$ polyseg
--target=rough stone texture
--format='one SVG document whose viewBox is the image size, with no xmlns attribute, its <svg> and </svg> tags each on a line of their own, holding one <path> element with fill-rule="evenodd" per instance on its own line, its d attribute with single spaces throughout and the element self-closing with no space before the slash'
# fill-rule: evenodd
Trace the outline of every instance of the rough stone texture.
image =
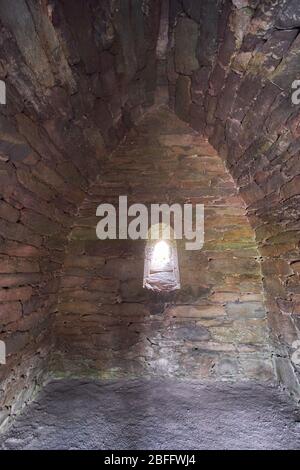
<svg viewBox="0 0 300 470">
<path fill-rule="evenodd" d="M 101 377 L 114 377 L 139 374 L 233 379 L 246 378 L 272 380 L 273 376 L 265 310 L 263 300 L 261 274 L 254 234 L 245 215 L 244 203 L 237 193 L 236 188 L 221 159 L 207 142 L 166 108 L 150 111 L 135 127 L 102 167 L 101 174 L 81 206 L 75 219 L 66 251 L 55 331 L 57 339 L 56 353 L 53 359 L 53 370 L 68 374 L 91 374 Z M 169 295 L 160 295 L 142 289 L 145 252 L 145 241 L 99 241 L 96 236 L 96 226 L 100 218 L 95 216 L 97 207 L 102 202 L 118 204 L 118 195 L 129 195 L 128 203 L 161 203 L 167 200 L 170 204 L 191 202 L 205 204 L 205 244 L 201 251 L 185 251 L 184 241 L 177 240 L 181 289 Z"/>
<path fill-rule="evenodd" d="M 187 121 L 189 120 L 189 114 L 191 102 L 191 81 L 189 77 L 181 75 L 178 79 L 176 83 L 176 92 L 175 109 L 177 114 L 182 120 Z"/>
<path fill-rule="evenodd" d="M 0 338 L 7 342 L 7 365 L 0 368 L 0 425 L 33 395 L 47 377 L 48 363 L 55 338 L 59 338 L 60 353 L 51 364 L 62 370 L 69 365 L 64 361 L 85 344 L 90 344 L 84 364 L 78 363 L 81 370 L 109 371 L 109 375 L 147 370 L 177 373 L 181 359 L 186 359 L 192 374 L 203 376 L 242 377 L 269 376 L 269 352 L 262 300 L 261 271 L 278 379 L 299 399 L 300 302 L 299 245 L 299 186 L 300 158 L 299 109 L 291 104 L 291 82 L 299 77 L 299 5 L 295 0 L 172 1 L 164 7 L 160 22 L 160 2 L 152 0 L 77 0 L 75 9 L 72 0 L 0 0 L 0 78 L 7 84 L 7 106 L 0 106 Z M 209 213 L 208 250 L 194 260 L 182 258 L 183 267 L 198 262 L 191 273 L 187 267 L 181 273 L 187 287 L 180 299 L 145 299 L 137 275 L 142 272 L 143 247 L 107 246 L 105 256 L 89 238 L 94 232 L 94 205 L 90 214 L 81 203 L 95 196 L 94 204 L 132 188 L 140 201 L 149 174 L 168 187 L 167 197 L 191 201 L 204 200 L 205 204 L 217 203 L 227 210 Z M 128 161 L 121 152 L 116 160 L 124 179 L 120 181 L 112 159 L 107 158 L 154 101 L 158 74 L 158 86 L 168 85 L 171 107 L 198 131 L 209 138 L 215 149 L 194 145 L 194 134 L 177 124 L 162 140 L 160 135 L 143 140 L 143 129 L 130 136 L 136 144 Z M 81 323 L 71 335 L 61 319 L 58 332 L 53 335 L 53 321 L 56 316 L 59 285 L 61 306 Z M 112 187 L 103 186 L 98 195 L 88 190 L 108 159 L 107 171 L 117 178 Z M 75 226 L 68 249 L 75 250 L 77 264 L 65 257 L 65 248 L 77 209 L 86 210 L 86 219 L 82 226 Z M 76 342 L 83 330 L 89 331 L 96 326 L 102 333 Z M 230 178 L 220 163 L 217 152 L 225 162 L 239 189 L 239 198 Z M 203 340 L 196 347 L 190 329 L 199 319 L 195 330 Z M 138 329 L 126 323 L 126 315 L 134 317 L 144 328 Z M 157 332 L 159 342 L 159 354 L 151 341 Z M 240 196 L 245 202 L 252 231 L 246 219 Z M 206 311 L 190 318 L 203 302 Z M 98 315 L 104 304 L 112 308 L 105 315 Z M 171 366 L 161 361 L 170 350 Z M 178 312 L 182 314 L 183 324 L 176 330 Z M 128 356 L 127 366 L 121 359 L 125 349 Z M 110 315 L 116 316 L 112 336 Z M 169 313 L 173 307 L 179 309 L 173 319 Z M 161 186 L 154 186 L 157 196 L 161 196 Z M 63 262 L 66 275 L 60 279 Z M 218 224 L 226 222 L 225 233 Z M 86 275 L 92 264 L 93 276 Z M 176 341 L 185 348 L 175 349 Z M 107 348 L 105 360 L 99 359 Z M 163 129 L 161 120 L 155 126 Z M 198 164 L 199 151 L 204 151 Z"/>
<path fill-rule="evenodd" d="M 7 105 L 0 107 L 0 305 L 1 340 L 7 342 L 7 365 L 0 368 L 0 424 L 31 396 L 47 375 L 47 360 L 51 347 L 52 318 L 57 308 L 57 293 L 64 248 L 77 207 L 87 194 L 88 187 L 100 171 L 101 163 L 118 143 L 140 115 L 154 100 L 156 65 L 155 47 L 158 33 L 160 3 L 155 1 L 111 0 L 92 1 L 86 0 L 70 1 L 45 0 L 41 2 L 20 0 L 0 0 L 0 79 L 4 79 L 7 87 Z"/>
<path fill-rule="evenodd" d="M 11 429 L 0 438 L 0 448 L 12 450 L 19 449 L 122 449 L 126 450 L 147 449 L 207 449 L 257 449 L 261 450 L 300 449 L 299 426 L 299 413 L 283 393 L 271 387 L 254 383 L 234 384 L 216 383 L 209 385 L 189 380 L 184 381 L 156 379 L 149 380 L 98 381 L 63 380 L 49 383 L 39 396 L 16 421 Z"/>
<path fill-rule="evenodd" d="M 211 143 L 221 156 L 234 179 L 247 206 L 247 213 L 251 224 L 254 229 L 262 262 L 265 295 L 272 340 L 276 350 L 278 376 L 296 397 L 300 399 L 299 366 L 292 358 L 299 348 L 292 345 L 300 338 L 299 313 L 300 278 L 297 269 L 300 242 L 299 217 L 300 198 L 299 159 L 299 109 L 291 101 L 291 83 L 299 78 L 299 35 L 300 13 L 299 2 L 292 0 L 265 2 L 242 0 L 229 0 L 222 3 L 205 0 L 203 2 L 183 1 L 170 20 L 169 37 L 169 64 L 175 59 L 177 37 L 174 28 L 177 18 L 190 17 L 199 25 L 198 43 L 201 44 L 203 23 L 207 26 L 216 47 L 206 54 L 208 61 L 199 60 L 199 70 L 194 70 L 189 93 L 182 93 L 182 86 L 174 86 L 174 82 L 180 80 L 175 76 L 169 75 L 170 105 L 180 102 L 180 107 L 174 106 L 177 114 L 189 122 L 193 127 L 209 137 Z M 209 18 L 202 15 L 205 8 L 210 10 Z M 288 364 L 290 358 L 286 371 L 282 370 L 282 364 Z"/>
<path fill-rule="evenodd" d="M 186 75 L 190 75 L 195 70 L 197 70 L 199 65 L 196 56 L 196 51 L 198 35 L 198 26 L 196 22 L 188 18 L 179 18 L 176 26 L 175 33 L 175 68 L 176 72 Z"/>
</svg>

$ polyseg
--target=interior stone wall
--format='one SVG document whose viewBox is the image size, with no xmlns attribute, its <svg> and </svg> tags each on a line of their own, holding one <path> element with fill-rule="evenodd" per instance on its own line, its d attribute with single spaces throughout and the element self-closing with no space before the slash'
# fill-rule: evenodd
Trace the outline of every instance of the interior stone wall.
<svg viewBox="0 0 300 470">
<path fill-rule="evenodd" d="M 89 195 L 89 189 L 109 155 L 153 102 L 158 64 L 159 86 L 168 85 L 171 105 L 180 117 L 209 138 L 224 160 L 235 180 L 246 203 L 248 216 L 256 235 L 263 272 L 263 280 L 279 378 L 298 396 L 299 348 L 299 161 L 298 108 L 291 104 L 291 82 L 297 78 L 299 66 L 299 6 L 297 0 L 220 0 L 212 1 L 172 0 L 163 7 L 163 22 L 169 16 L 169 25 L 161 24 L 159 45 L 157 45 L 161 2 L 152 0 L 76 0 L 76 9 L 72 0 L 0 0 L 0 77 L 7 85 L 7 105 L 0 107 L 0 337 L 7 344 L 7 366 L 0 366 L 0 424 L 18 409 L 44 380 L 55 334 L 53 330 L 65 245 L 78 208 Z M 148 301 L 157 310 L 157 299 Z M 247 374 L 238 363 L 239 375 Z M 169 32 L 168 49 L 165 44 L 167 28 Z M 61 323 L 62 336 L 67 334 Z M 258 348 L 262 358 L 266 354 Z"/>
<path fill-rule="evenodd" d="M 179 116 L 208 137 L 214 147 L 222 157 L 235 181 L 246 204 L 248 217 L 255 232 L 262 263 L 263 278 L 269 322 L 276 351 L 275 358 L 278 377 L 293 394 L 299 398 L 299 341 L 300 337 L 299 228 L 300 161 L 299 156 L 299 106 L 293 105 L 291 98 L 293 81 L 300 78 L 300 3 L 296 0 L 242 0 L 208 1 L 170 1 L 168 71 L 170 102 Z"/>
<path fill-rule="evenodd" d="M 160 2 L 141 0 L 76 0 L 76 8 L 72 0 L 8 0 L 0 0 L 0 79 L 5 81 L 7 89 L 7 104 L 0 107 L 0 337 L 6 344 L 8 364 L 0 366 L 0 425 L 32 396 L 33 391 L 44 381 L 52 340 L 52 318 L 57 309 L 57 295 L 61 266 L 64 256 L 64 248 L 73 218 L 91 183 L 101 171 L 102 162 L 123 137 L 135 121 L 154 100 L 156 68 L 156 43 L 159 26 Z"/>
<path fill-rule="evenodd" d="M 244 203 L 222 161 L 213 148 L 194 131 L 164 107 L 148 113 L 128 135 L 125 141 L 113 152 L 80 208 L 70 235 L 62 276 L 56 327 L 57 343 L 53 369 L 67 375 L 92 375 L 103 377 L 154 375 L 236 380 L 243 379 L 272 380 L 273 374 L 259 257 L 253 231 L 246 217 Z M 184 240 L 177 240 L 181 289 L 173 293 L 155 293 L 142 288 L 146 241 L 142 240 L 98 240 L 96 234 L 96 226 L 100 219 L 95 212 L 100 203 L 112 203 L 118 208 L 118 195 L 128 195 L 128 204 L 143 203 L 149 207 L 151 203 L 200 203 L 205 205 L 205 242 L 202 250 L 186 251 Z"/>
</svg>

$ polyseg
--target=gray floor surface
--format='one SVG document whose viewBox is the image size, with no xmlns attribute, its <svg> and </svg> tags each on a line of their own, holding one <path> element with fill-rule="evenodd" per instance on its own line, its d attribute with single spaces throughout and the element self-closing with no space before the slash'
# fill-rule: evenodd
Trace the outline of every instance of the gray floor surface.
<svg viewBox="0 0 300 470">
<path fill-rule="evenodd" d="M 222 383 L 205 384 L 194 381 L 167 379 L 141 379 L 110 381 L 72 380 L 55 381 L 48 383 L 34 402 L 27 406 L 8 431 L 0 437 L 0 449 L 179 449 L 300 449 L 300 411 L 285 393 L 271 386 L 249 383 L 234 384 Z"/>
</svg>

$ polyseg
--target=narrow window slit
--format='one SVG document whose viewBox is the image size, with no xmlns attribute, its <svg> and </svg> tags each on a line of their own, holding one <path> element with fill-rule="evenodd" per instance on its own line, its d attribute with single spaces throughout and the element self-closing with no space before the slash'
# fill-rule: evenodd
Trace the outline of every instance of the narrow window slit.
<svg viewBox="0 0 300 470">
<path fill-rule="evenodd" d="M 160 239 L 158 240 L 148 240 L 145 250 L 144 278 L 143 287 L 150 290 L 158 292 L 168 292 L 180 289 L 180 282 L 176 241 L 173 239 L 168 240 Z"/>
</svg>

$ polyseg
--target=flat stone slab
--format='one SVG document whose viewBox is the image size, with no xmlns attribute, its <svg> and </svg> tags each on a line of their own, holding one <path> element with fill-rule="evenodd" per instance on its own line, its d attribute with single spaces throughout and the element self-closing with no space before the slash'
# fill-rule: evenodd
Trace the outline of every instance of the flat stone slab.
<svg viewBox="0 0 300 470">
<path fill-rule="evenodd" d="M 300 449 L 300 410 L 283 392 L 271 386 L 247 382 L 237 384 L 221 383 L 200 383 L 196 381 L 154 378 L 154 379 L 129 379 L 110 381 L 77 380 L 67 379 L 49 382 L 34 402 L 28 406 L 16 420 L 13 425 L 0 439 L 0 449 L 179 449 Z"/>
</svg>

